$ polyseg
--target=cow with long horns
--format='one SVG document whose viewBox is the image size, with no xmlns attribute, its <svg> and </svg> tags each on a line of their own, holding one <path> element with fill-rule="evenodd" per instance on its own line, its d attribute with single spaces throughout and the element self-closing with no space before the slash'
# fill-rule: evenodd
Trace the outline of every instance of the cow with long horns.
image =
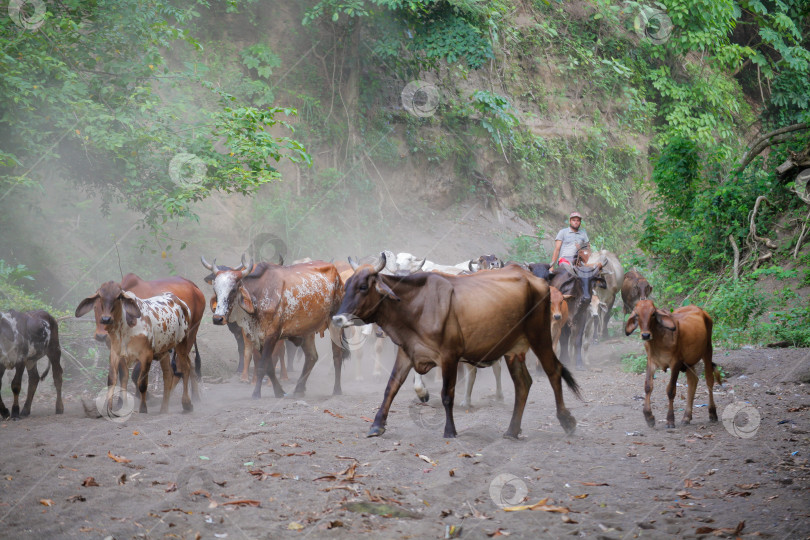
<svg viewBox="0 0 810 540">
<path fill-rule="evenodd" d="M 210 304 L 215 326 L 235 322 L 245 331 L 245 337 L 261 352 L 261 361 L 258 367 L 253 399 L 261 396 L 261 382 L 265 373 L 269 376 L 276 397 L 284 397 L 284 391 L 275 374 L 275 360 L 272 353 L 279 339 L 286 339 L 304 348 L 305 362 L 294 392 L 296 396 L 304 395 L 307 380 L 318 358 L 315 343 L 315 333 L 324 333 L 329 327 L 330 318 L 337 310 L 343 295 L 343 285 L 338 272 L 333 264 L 320 261 L 284 266 L 264 262 L 253 266 L 253 260 L 236 268 L 216 265 L 216 259 L 210 264 L 201 256 L 202 265 L 213 273 L 205 279 L 215 289 Z M 334 395 L 342 394 L 340 381 L 343 353 L 339 340 L 332 339 L 332 348 L 335 371 Z"/>
<path fill-rule="evenodd" d="M 387 260 L 384 252 L 377 266 L 364 265 L 348 280 L 344 299 L 332 321 L 339 327 L 375 322 L 399 345 L 395 365 L 386 388 L 382 404 L 367 436 L 377 436 L 383 434 L 391 402 L 412 368 L 423 375 L 437 365 L 442 371 L 443 385 L 441 394 L 446 416 L 444 437 L 453 438 L 457 435 L 453 417 L 453 406 L 458 363 L 462 361 L 483 368 L 505 356 L 510 374 L 515 385 L 515 402 L 511 421 L 504 437 L 518 438 L 524 408 L 532 381 L 525 364 L 525 353 L 530 347 L 540 359 L 555 394 L 558 419 L 567 433 L 573 432 L 577 422 L 564 405 L 561 380 L 579 396 L 579 388 L 571 374 L 556 358 L 551 346 L 549 294 L 548 285 L 522 269 L 512 266 L 496 272 L 485 272 L 464 276 L 423 273 L 401 277 L 381 274 Z"/>
</svg>

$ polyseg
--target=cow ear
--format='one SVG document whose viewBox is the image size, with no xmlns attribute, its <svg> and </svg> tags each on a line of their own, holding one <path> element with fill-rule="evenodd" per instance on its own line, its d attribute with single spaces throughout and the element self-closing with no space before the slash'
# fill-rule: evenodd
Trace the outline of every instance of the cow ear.
<svg viewBox="0 0 810 540">
<path fill-rule="evenodd" d="M 212 286 L 213 283 L 214 278 L 215 280 L 216 275 L 213 271 L 212 273 L 208 275 L 203 278 L 205 282 Z"/>
<path fill-rule="evenodd" d="M 574 297 L 574 295 L 568 294 L 564 294 L 563 297 L 566 300 L 568 300 Z"/>
<path fill-rule="evenodd" d="M 239 304 L 241 308 L 245 311 L 250 314 L 254 314 L 255 308 L 252 300 L 249 293 L 242 284 L 239 287 Z"/>
<path fill-rule="evenodd" d="M 628 320 L 626 324 L 625 330 L 625 334 L 628 336 L 634 332 L 638 326 L 638 318 L 637 313 L 633 312 Z"/>
<path fill-rule="evenodd" d="M 98 293 L 86 298 L 80 302 L 79 306 L 76 308 L 75 315 L 77 318 L 81 317 L 87 313 L 92 309 L 95 302 L 99 297 Z"/>
<path fill-rule="evenodd" d="M 666 329 L 672 331 L 676 330 L 675 322 L 670 313 L 660 309 L 657 309 L 655 315 L 656 321 L 662 326 Z"/>
<path fill-rule="evenodd" d="M 396 301 L 400 301 L 400 298 L 394 293 L 392 289 L 382 282 L 382 280 L 377 279 L 375 285 L 377 292 L 384 296 Z"/>
<path fill-rule="evenodd" d="M 119 297 L 121 299 L 123 308 L 126 316 L 126 323 L 131 327 L 135 325 L 137 321 L 142 315 L 142 314 L 134 295 L 128 291 L 123 293 L 123 295 Z"/>
<path fill-rule="evenodd" d="M 604 277 L 598 277 L 596 281 L 597 286 L 601 288 L 606 289 L 607 287 L 606 281 Z"/>
</svg>

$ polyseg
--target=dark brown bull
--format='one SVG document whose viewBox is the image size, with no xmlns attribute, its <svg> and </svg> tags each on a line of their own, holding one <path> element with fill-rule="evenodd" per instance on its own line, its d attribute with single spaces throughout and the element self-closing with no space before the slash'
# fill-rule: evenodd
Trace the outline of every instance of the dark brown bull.
<svg viewBox="0 0 810 540">
<path fill-rule="evenodd" d="M 525 353 L 530 347 L 541 360 L 555 395 L 558 419 L 567 433 L 574 432 L 576 421 L 564 405 L 561 380 L 579 397 L 579 388 L 571 374 L 557 359 L 551 346 L 549 296 L 548 285 L 520 268 L 515 267 L 463 276 L 423 273 L 402 277 L 379 274 L 385 266 L 385 254 L 377 266 L 365 265 L 360 267 L 346 285 L 345 297 L 333 322 L 339 326 L 376 322 L 399 346 L 395 364 L 386 388 L 382 404 L 367 436 L 377 436 L 383 434 L 391 403 L 412 368 L 422 375 L 437 365 L 441 369 L 443 381 L 441 396 L 446 415 L 444 438 L 456 437 L 453 409 L 458 364 L 461 360 L 477 367 L 488 367 L 505 355 L 515 387 L 515 402 L 511 421 L 504 437 L 518 438 L 524 408 L 532 381 L 525 364 Z"/>
<path fill-rule="evenodd" d="M 681 371 L 686 373 L 688 385 L 687 401 L 683 418 L 683 424 L 691 423 L 694 398 L 699 377 L 693 367 L 703 358 L 706 382 L 709 395 L 709 415 L 712 422 L 718 420 L 713 394 L 714 376 L 721 383 L 720 373 L 712 360 L 712 319 L 706 312 L 697 306 L 691 305 L 679 308 L 672 313 L 656 308 L 651 300 L 644 299 L 637 302 L 626 324 L 625 332 L 627 336 L 639 327 L 647 355 L 647 366 L 645 384 L 644 416 L 649 426 L 654 427 L 655 419 L 651 409 L 650 397 L 653 389 L 654 372 L 659 368 L 671 371 L 670 381 L 667 387 L 669 401 L 666 428 L 675 428 L 673 404 L 676 393 L 676 382 Z"/>
<path fill-rule="evenodd" d="M 623 312 L 625 316 L 632 312 L 637 302 L 641 299 L 648 299 L 653 289 L 648 280 L 635 270 L 631 270 L 626 273 L 623 280 L 621 288 L 621 295 L 623 303 Z"/>
<path fill-rule="evenodd" d="M 55 414 L 63 414 L 63 404 L 61 395 L 63 370 L 60 363 L 61 353 L 57 323 L 50 314 L 42 310 L 23 312 L 11 310 L 7 312 L 0 312 L 0 384 L 6 369 L 15 368 L 15 374 L 12 380 L 13 404 L 11 414 L 13 421 L 29 415 L 32 401 L 40 380 L 46 376 L 51 365 L 53 369 L 53 379 L 57 394 Z M 21 412 L 18 400 L 21 387 L 23 370 L 28 370 L 28 389 L 26 399 Z M 48 357 L 49 365 L 40 377 L 37 368 L 37 361 L 44 356 Z M 9 412 L 0 398 L 0 417 L 9 418 Z"/>
<path fill-rule="evenodd" d="M 584 369 L 582 358 L 582 347 L 585 325 L 595 287 L 606 287 L 605 279 L 601 275 L 601 266 L 591 267 L 585 266 L 573 267 L 566 265 L 560 265 L 552 276 L 551 285 L 557 288 L 562 294 L 567 296 L 569 316 L 569 324 L 562 327 L 560 338 L 560 360 L 567 365 L 569 361 L 569 350 L 570 336 L 574 336 L 575 369 Z"/>
<path fill-rule="evenodd" d="M 177 276 L 147 281 L 142 279 L 134 273 L 128 273 L 122 279 L 120 286 L 123 291 L 130 291 L 139 298 L 144 299 L 160 295 L 167 292 L 175 295 L 185 303 L 190 313 L 191 343 L 195 345 L 195 376 L 191 382 L 193 398 L 198 401 L 199 397 L 198 381 L 201 376 L 201 359 L 196 344 L 196 335 L 205 310 L 205 298 L 201 290 L 190 280 Z M 96 325 L 95 340 L 106 342 L 110 346 L 106 325 L 101 322 L 101 303 L 94 303 L 93 307 Z M 132 374 L 133 382 L 137 382 L 140 378 L 140 363 L 136 363 Z M 108 386 L 112 386 L 111 378 L 108 374 Z M 173 369 L 174 375 L 178 377 L 182 375 Z M 123 378 L 124 374 L 119 371 L 118 377 Z M 119 364 L 123 370 L 124 364 Z"/>
<path fill-rule="evenodd" d="M 306 382 L 318 358 L 314 340 L 316 332 L 323 333 L 329 325 L 330 318 L 336 311 L 343 296 L 343 285 L 335 265 L 318 261 L 282 267 L 271 263 L 247 264 L 235 269 L 216 265 L 216 260 L 210 264 L 202 257 L 202 264 L 211 271 L 214 294 L 211 298 L 212 319 L 215 326 L 235 321 L 245 332 L 246 342 L 260 351 L 261 358 L 259 363 L 253 396 L 256 400 L 261 394 L 261 382 L 265 374 L 269 376 L 276 397 L 284 397 L 284 391 L 275 375 L 275 358 L 271 355 L 279 339 L 287 339 L 304 349 L 305 363 L 294 392 L 295 396 L 303 396 Z M 342 394 L 340 381 L 343 352 L 338 340 L 332 339 L 332 345 L 335 374 L 334 395 Z"/>
</svg>

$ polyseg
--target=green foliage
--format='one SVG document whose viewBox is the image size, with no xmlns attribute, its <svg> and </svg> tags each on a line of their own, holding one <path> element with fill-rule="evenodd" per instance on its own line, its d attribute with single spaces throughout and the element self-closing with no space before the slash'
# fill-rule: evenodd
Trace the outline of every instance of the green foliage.
<svg viewBox="0 0 810 540">
<path fill-rule="evenodd" d="M 25 264 L 10 265 L 6 263 L 4 259 L 0 259 L 0 279 L 12 284 L 21 279 L 34 280 L 35 271 L 27 268 Z"/>
<path fill-rule="evenodd" d="M 41 310 L 45 310 L 56 317 L 65 315 L 66 313 L 57 310 L 43 301 L 35 295 L 27 292 L 21 287 L 15 284 L 12 277 L 0 273 L 0 311 L 6 311 L 13 309 L 18 311 Z"/>
<path fill-rule="evenodd" d="M 509 241 L 509 249 L 506 260 L 512 260 L 523 263 L 538 263 L 549 262 L 551 258 L 551 254 L 547 252 L 545 248 L 538 239 L 543 237 L 544 233 L 543 229 L 538 227 L 536 236 L 523 235 L 519 235 Z"/>
<path fill-rule="evenodd" d="M 261 160 L 262 156 L 278 161 L 289 149 L 292 160 L 303 160 L 303 147 L 289 138 L 249 135 L 243 129 L 252 126 L 260 130 L 275 123 L 274 114 L 283 109 L 253 108 L 218 90 L 206 77 L 211 75 L 200 62 L 171 62 L 167 54 L 173 49 L 193 52 L 201 47 L 187 29 L 198 14 L 192 1 L 181 6 L 161 0 L 145 3 L 128 0 L 103 0 L 98 2 L 49 4 L 47 21 L 35 32 L 16 27 L 7 16 L 0 18 L 0 45 L 4 74 L 0 81 L 0 142 L 0 187 L 34 187 L 54 172 L 111 202 L 118 201 L 143 214 L 145 223 L 157 232 L 168 219 L 196 218 L 191 205 L 215 191 L 249 193 L 275 177 L 270 163 Z M 191 182 L 175 182 L 168 169 L 174 156 L 193 152 L 205 166 L 204 177 Z M 263 45 L 246 48 L 242 57 L 246 68 L 255 69 L 260 77 L 267 77 L 278 63 Z M 198 104 L 193 96 L 205 87 L 215 90 L 211 99 Z M 215 147 L 218 135 L 226 137 L 225 152 Z M 268 95 L 255 96 L 255 103 L 266 103 Z"/>
<path fill-rule="evenodd" d="M 495 93 L 483 90 L 476 90 L 470 97 L 474 109 L 481 114 L 480 124 L 487 131 L 494 142 L 502 146 L 506 143 L 511 143 L 514 139 L 513 131 L 519 123 L 508 100 L 502 96 Z"/>
<path fill-rule="evenodd" d="M 647 358 L 646 354 L 624 354 L 621 358 L 621 368 L 623 372 L 638 374 L 646 373 L 647 365 Z"/>
</svg>

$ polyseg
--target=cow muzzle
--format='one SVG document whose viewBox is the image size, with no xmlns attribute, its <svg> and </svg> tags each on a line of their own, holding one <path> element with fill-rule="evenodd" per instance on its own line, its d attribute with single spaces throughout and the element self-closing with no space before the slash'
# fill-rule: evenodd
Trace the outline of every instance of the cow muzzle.
<svg viewBox="0 0 810 540">
<path fill-rule="evenodd" d="M 332 322 L 336 327 L 341 328 L 347 327 L 353 325 L 353 320 L 348 316 L 344 314 L 339 314 L 332 317 Z"/>
<path fill-rule="evenodd" d="M 220 315 L 213 315 L 212 317 L 212 321 L 214 325 L 223 325 L 225 324 L 225 320 L 224 316 Z"/>
<path fill-rule="evenodd" d="M 562 315 L 558 313 L 556 314 L 554 314 L 553 317 L 554 320 L 559 320 L 563 317 L 560 316 Z"/>
<path fill-rule="evenodd" d="M 648 331 L 647 333 L 642 332 L 641 335 L 641 337 L 643 341 L 647 341 L 651 340 L 651 335 Z"/>
</svg>

